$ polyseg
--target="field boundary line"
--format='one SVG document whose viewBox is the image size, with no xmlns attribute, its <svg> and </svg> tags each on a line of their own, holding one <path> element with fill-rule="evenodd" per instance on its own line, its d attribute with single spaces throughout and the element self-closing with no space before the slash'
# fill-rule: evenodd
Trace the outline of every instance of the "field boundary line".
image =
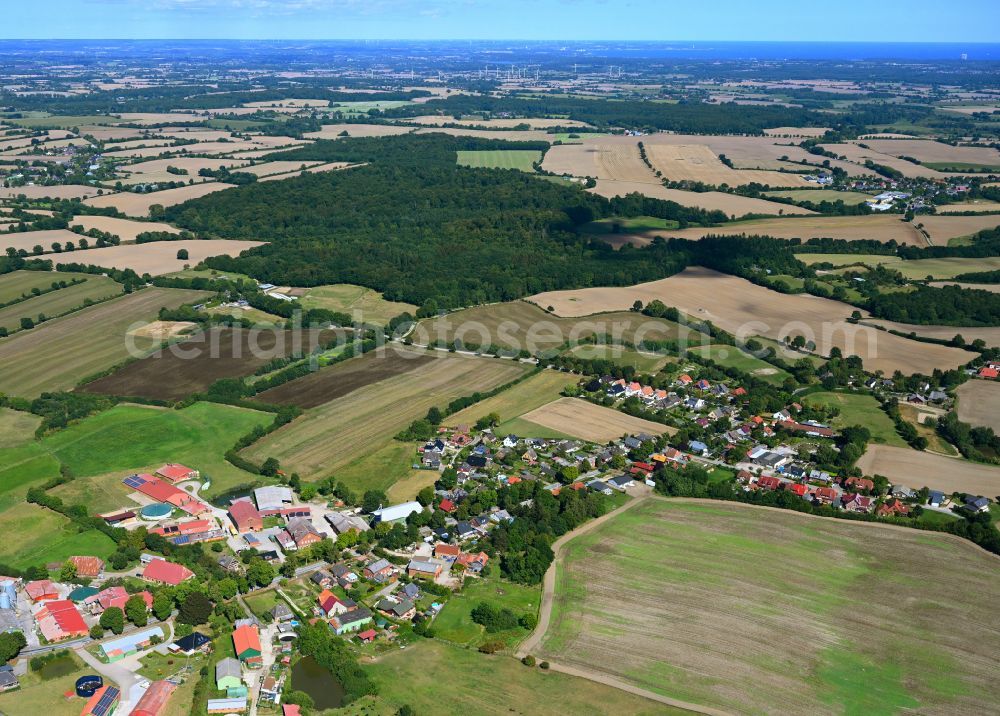
<svg viewBox="0 0 1000 716">
<path fill-rule="evenodd" d="M 578 528 L 561 536 L 551 546 L 554 558 L 543 579 L 543 589 L 538 624 L 530 636 L 520 644 L 515 654 L 516 658 L 522 658 L 538 646 L 549 626 L 554 598 L 556 573 L 562 557 L 562 549 L 567 543 L 596 529 L 606 522 L 646 501 L 650 496 L 650 492 L 643 492 L 616 509 L 584 524 Z M 728 712 L 671 698 L 622 681 L 608 674 L 590 670 L 583 670 L 549 661 L 551 670 L 586 679 L 622 690 L 644 698 L 677 708 L 710 716 L 729 716 Z"/>
</svg>

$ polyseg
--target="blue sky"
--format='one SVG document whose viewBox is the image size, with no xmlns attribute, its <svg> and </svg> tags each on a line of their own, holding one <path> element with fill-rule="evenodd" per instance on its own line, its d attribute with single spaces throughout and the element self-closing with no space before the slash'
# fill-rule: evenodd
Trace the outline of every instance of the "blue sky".
<svg viewBox="0 0 1000 716">
<path fill-rule="evenodd" d="M 811 0 L 462 0 L 13 0 L 4 3 L 0 37 L 7 39 L 78 38 L 378 39 L 383 38 L 422 39 L 705 40 L 931 42 L 1000 42 L 1000 3 L 996 0 L 907 0 L 903 3 L 856 0 L 817 1 Z"/>
</svg>

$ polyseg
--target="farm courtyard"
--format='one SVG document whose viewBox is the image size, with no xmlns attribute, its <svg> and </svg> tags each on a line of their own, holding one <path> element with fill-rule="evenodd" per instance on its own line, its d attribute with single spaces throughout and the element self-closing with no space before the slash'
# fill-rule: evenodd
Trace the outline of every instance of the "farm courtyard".
<svg viewBox="0 0 1000 716">
<path fill-rule="evenodd" d="M 1000 690 L 993 675 L 1000 634 L 992 608 L 1000 594 L 996 558 L 956 539 L 881 526 L 861 525 L 727 503 L 647 499 L 568 543 L 559 560 L 551 622 L 537 655 L 562 665 L 610 676 L 663 695 L 736 713 L 831 714 L 885 714 L 909 711 L 930 714 L 976 714 L 1000 710 Z M 954 626 L 975 623 L 975 635 Z"/>
</svg>

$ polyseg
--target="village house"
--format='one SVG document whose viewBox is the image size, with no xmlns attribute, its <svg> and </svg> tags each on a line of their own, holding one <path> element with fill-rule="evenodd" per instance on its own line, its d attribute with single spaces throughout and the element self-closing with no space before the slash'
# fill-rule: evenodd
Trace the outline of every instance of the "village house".
<svg viewBox="0 0 1000 716">
<path fill-rule="evenodd" d="M 374 581 L 381 583 L 395 579 L 395 570 L 394 565 L 385 559 L 379 559 L 366 566 L 363 573 L 365 577 Z"/>
<path fill-rule="evenodd" d="M 376 607 L 378 611 L 390 617 L 400 620 L 411 620 L 416 613 L 416 607 L 408 600 L 395 601 L 388 599 L 383 599 Z"/>
<path fill-rule="evenodd" d="M 407 575 L 411 577 L 419 577 L 431 579 L 435 579 L 440 575 L 443 570 L 444 565 L 438 562 L 419 560 L 411 560 L 407 567 Z"/>
<path fill-rule="evenodd" d="M 232 635 L 232 639 L 236 656 L 241 662 L 252 667 L 259 666 L 262 661 L 262 653 L 259 630 L 255 625 L 246 624 L 235 629 Z"/>
<path fill-rule="evenodd" d="M 364 625 L 373 621 L 372 613 L 366 608 L 360 607 L 345 613 L 335 616 L 330 621 L 330 626 L 338 636 L 347 633 L 357 631 Z"/>
<path fill-rule="evenodd" d="M 197 480 L 201 474 L 197 471 L 180 464 L 172 463 L 163 466 L 156 470 L 155 475 L 168 481 L 173 484 L 187 480 Z"/>
<path fill-rule="evenodd" d="M 876 510 L 876 514 L 881 517 L 898 516 L 907 516 L 910 510 L 909 506 L 894 498 L 879 505 Z"/>
<path fill-rule="evenodd" d="M 225 657 L 216 664 L 215 671 L 215 679 L 218 690 L 224 690 L 235 689 L 243 686 L 241 663 L 237 659 L 230 657 Z"/>
<path fill-rule="evenodd" d="M 169 562 L 163 559 L 154 559 L 146 565 L 141 575 L 142 579 L 153 583 L 169 586 L 177 586 L 183 582 L 194 577 L 194 573 L 182 565 Z"/>
<path fill-rule="evenodd" d="M 439 542 L 434 547 L 434 556 L 436 557 L 450 562 L 456 560 L 462 550 L 457 546 Z"/>
<path fill-rule="evenodd" d="M 337 535 L 344 534 L 352 530 L 360 534 L 369 530 L 370 526 L 363 518 L 356 514 L 345 512 L 334 512 L 326 514 L 325 519 L 330 526 Z"/>
<path fill-rule="evenodd" d="M 328 590 L 324 590 L 318 597 L 319 607 L 325 616 L 329 618 L 336 615 L 345 613 L 353 609 L 357 606 L 355 602 L 347 598 L 342 598 L 333 593 Z"/>
<path fill-rule="evenodd" d="M 163 630 L 159 625 L 150 628 L 130 633 L 113 640 L 102 643 L 100 648 L 109 663 L 113 663 L 147 648 L 152 645 L 154 638 L 162 640 L 164 636 Z"/>
<path fill-rule="evenodd" d="M 298 517 L 290 520 L 285 528 L 294 540 L 297 547 L 302 549 L 322 541 L 323 535 L 316 530 L 310 520 L 302 517 Z"/>
<path fill-rule="evenodd" d="M 873 498 L 854 493 L 847 493 L 842 496 L 843 509 L 847 511 L 859 513 L 870 513 L 874 502 Z"/>
</svg>

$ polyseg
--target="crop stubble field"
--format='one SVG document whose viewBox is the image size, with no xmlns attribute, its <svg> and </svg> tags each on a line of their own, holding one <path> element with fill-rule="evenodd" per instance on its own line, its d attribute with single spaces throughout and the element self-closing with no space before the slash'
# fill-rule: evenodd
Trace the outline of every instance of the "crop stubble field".
<svg viewBox="0 0 1000 716">
<path fill-rule="evenodd" d="M 574 436 L 591 442 L 604 443 L 620 438 L 624 435 L 636 435 L 644 433 L 649 435 L 674 434 L 676 429 L 654 422 L 635 417 L 576 398 L 564 397 L 521 415 L 521 419 L 561 433 Z"/>
<path fill-rule="evenodd" d="M 958 458 L 950 458 L 942 455 L 886 445 L 870 444 L 857 465 L 865 475 L 879 474 L 888 478 L 890 482 L 916 486 L 925 486 L 950 494 L 955 491 L 993 497 L 1000 494 L 1000 467 L 976 463 Z"/>
<path fill-rule="evenodd" d="M 716 210 L 725 212 L 729 217 L 736 218 L 748 214 L 799 215 L 810 215 L 815 212 L 796 206 L 720 192 L 698 192 L 670 189 L 655 180 L 644 182 L 598 179 L 596 185 L 591 191 L 596 194 L 610 198 L 634 193 L 638 193 L 648 197 L 677 202 L 682 205 L 696 207 L 711 211 Z"/>
<path fill-rule="evenodd" d="M 407 372 L 365 386 L 365 390 L 355 390 L 309 410 L 306 414 L 254 444 L 243 453 L 254 461 L 276 456 L 286 471 L 297 471 L 305 479 L 317 479 L 390 441 L 393 435 L 418 418 L 422 418 L 431 406 L 443 407 L 454 398 L 497 387 L 523 374 L 527 367 L 511 361 L 439 354 L 433 360 Z M 309 380 L 330 382 L 337 391 L 340 371 L 355 370 L 351 360 L 321 370 Z M 356 360 L 406 361 L 402 356 L 394 356 L 395 347 L 384 357 L 372 353 Z M 297 389 L 293 382 L 284 386 L 289 392 Z M 405 351 L 409 354 L 422 355 L 420 351 Z"/>
<path fill-rule="evenodd" d="M 34 397 L 43 391 L 70 390 L 82 379 L 128 358 L 126 331 L 136 321 L 153 320 L 161 307 L 174 308 L 208 295 L 200 291 L 159 288 L 148 288 L 137 292 L 78 311 L 66 317 L 47 322 L 31 330 L 0 340 L 0 391 L 23 397 Z M 135 343 L 140 350 L 148 350 L 156 344 L 148 338 L 136 338 Z M 75 351 L 68 349 L 75 346 L 83 348 Z"/>
<path fill-rule="evenodd" d="M 260 245 L 264 242 L 240 240 L 193 240 L 160 241 L 137 244 L 127 244 L 75 251 L 69 254 L 63 254 L 65 261 L 123 269 L 130 268 L 140 274 L 160 275 L 180 271 L 187 265 L 193 266 L 210 256 L 227 255 L 234 256 L 246 250 Z M 189 259 L 178 259 L 177 254 L 182 249 L 188 251 Z"/>
<path fill-rule="evenodd" d="M 958 400 L 957 407 L 958 418 L 962 421 L 977 426 L 985 426 L 993 428 L 995 432 L 1000 432 L 1000 382 L 980 380 L 970 380 L 957 389 L 956 394 Z"/>
<path fill-rule="evenodd" d="M 826 354 L 832 346 L 840 347 L 846 355 L 853 353 L 862 357 L 867 370 L 876 370 L 930 373 L 935 368 L 954 368 L 968 361 L 972 353 L 956 348 L 913 341 L 884 332 L 871 330 L 846 323 L 854 307 L 836 301 L 800 294 L 789 295 L 775 292 L 742 279 L 701 268 L 689 268 L 670 278 L 629 287 L 606 287 L 550 292 L 534 295 L 528 299 L 540 306 L 552 306 L 557 315 L 583 317 L 600 311 L 628 309 L 636 299 L 646 303 L 658 299 L 698 320 L 708 319 L 723 329 L 741 336 L 760 335 L 782 341 L 787 335 L 812 332 L 821 352 Z"/>
<path fill-rule="evenodd" d="M 13 332 L 20 327 L 20 319 L 25 316 L 37 322 L 41 314 L 50 318 L 65 314 L 78 308 L 82 308 L 87 301 L 97 302 L 121 294 L 122 286 L 108 277 L 102 276 L 88 276 L 86 282 L 49 292 L 4 308 L 0 308 L 0 326 Z M 49 280 L 49 284 L 53 280 L 61 280 L 61 276 L 57 279 L 57 274 L 46 273 L 41 275 Z"/>
<path fill-rule="evenodd" d="M 1000 708 L 1000 691 L 993 677 L 1000 633 L 992 608 L 1000 594 L 995 558 L 971 545 L 942 536 L 880 526 L 854 524 L 728 503 L 652 500 L 637 505 L 567 544 L 558 568 L 552 621 L 541 645 L 541 657 L 592 672 L 605 673 L 663 695 L 739 713 L 836 714 L 892 713 L 911 709 L 930 714 L 976 714 Z M 952 626 L 961 623 L 977 624 L 975 639 Z M 934 565 L 935 579 L 927 579 L 928 565 Z"/>
</svg>

